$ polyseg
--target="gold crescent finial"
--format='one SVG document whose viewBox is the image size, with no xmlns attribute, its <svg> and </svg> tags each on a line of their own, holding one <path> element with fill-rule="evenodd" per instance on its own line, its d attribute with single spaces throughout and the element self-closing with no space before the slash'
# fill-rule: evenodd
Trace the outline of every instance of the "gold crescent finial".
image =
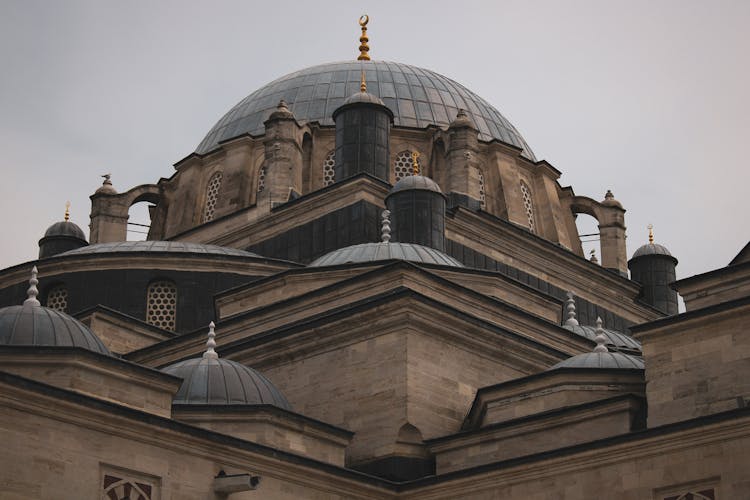
<svg viewBox="0 0 750 500">
<path fill-rule="evenodd" d="M 647 227 L 649 232 L 648 236 L 649 240 L 649 244 L 653 244 L 654 240 L 653 231 L 653 225 L 649 223 Z"/>
<path fill-rule="evenodd" d="M 415 151 L 410 155 L 412 156 L 413 166 L 413 175 L 419 175 L 420 173 L 420 169 L 418 159 L 420 155 L 420 153 L 416 151 Z"/>
<path fill-rule="evenodd" d="M 369 17 L 366 13 L 359 18 L 359 24 L 361 27 L 361 35 L 359 39 L 360 43 L 359 47 L 360 53 L 357 60 L 363 60 L 368 61 L 370 60 L 368 43 L 369 39 L 367 35 L 367 25 L 369 21 Z"/>
<path fill-rule="evenodd" d="M 69 221 L 70 215 L 70 209 L 71 203 L 68 201 L 67 201 L 65 206 L 65 210 L 64 219 L 66 222 Z"/>
</svg>

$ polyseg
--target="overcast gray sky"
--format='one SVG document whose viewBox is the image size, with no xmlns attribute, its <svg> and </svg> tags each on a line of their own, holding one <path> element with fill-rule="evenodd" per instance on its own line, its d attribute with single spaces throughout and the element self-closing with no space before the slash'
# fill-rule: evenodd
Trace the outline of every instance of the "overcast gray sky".
<svg viewBox="0 0 750 500">
<path fill-rule="evenodd" d="M 572 185 L 577 193 L 600 199 L 609 188 L 627 209 L 628 255 L 646 241 L 646 224 L 654 223 L 657 241 L 666 245 L 679 260 L 678 278 L 724 266 L 750 238 L 750 218 L 745 201 L 749 176 L 745 160 L 750 131 L 750 2 L 746 1 L 397 1 L 358 2 L 140 1 L 0 1 L 0 134 L 1 166 L 0 201 L 6 227 L 0 253 L 0 269 L 36 258 L 38 240 L 50 224 L 62 218 L 66 200 L 72 202 L 72 219 L 88 232 L 89 196 L 101 184 L 100 174 L 111 172 L 118 191 L 171 176 L 175 162 L 191 153 L 215 122 L 238 101 L 268 81 L 310 65 L 357 57 L 358 16 L 367 11 L 372 58 L 403 62 L 435 70 L 467 86 L 498 108 L 521 132 L 539 159 L 546 159 L 562 172 L 561 185 Z M 581 226 L 587 233 L 596 230 L 590 222 Z"/>
</svg>

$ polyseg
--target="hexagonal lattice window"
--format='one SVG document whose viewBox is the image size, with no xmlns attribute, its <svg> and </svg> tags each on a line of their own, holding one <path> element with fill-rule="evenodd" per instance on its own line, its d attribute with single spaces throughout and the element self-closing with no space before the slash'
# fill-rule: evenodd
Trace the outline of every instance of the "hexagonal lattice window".
<svg viewBox="0 0 750 500">
<path fill-rule="evenodd" d="M 207 222 L 213 219 L 214 214 L 219 192 L 220 190 L 223 176 L 222 172 L 217 172 L 210 179 L 207 187 L 205 207 L 203 217 L 203 222 Z"/>
<path fill-rule="evenodd" d="M 335 151 L 330 151 L 327 155 L 324 162 L 323 167 L 323 186 L 327 186 L 335 182 Z"/>
<path fill-rule="evenodd" d="M 401 151 L 396 157 L 394 164 L 394 182 L 397 182 L 407 176 L 413 175 L 414 167 L 413 159 L 411 151 Z"/>
<path fill-rule="evenodd" d="M 525 211 L 528 219 L 529 228 L 531 232 L 535 232 L 534 213 L 533 202 L 530 189 L 525 182 L 521 181 L 520 187 Z"/>
<path fill-rule="evenodd" d="M 265 166 L 261 168 L 259 173 L 258 182 L 258 188 L 257 190 L 259 193 L 263 191 L 265 187 L 265 178 L 266 170 Z"/>
<path fill-rule="evenodd" d="M 484 207 L 485 205 L 485 182 L 483 174 L 481 170 L 478 171 L 479 177 L 479 195 L 481 206 Z"/>
<path fill-rule="evenodd" d="M 177 293 L 176 286 L 171 281 L 158 281 L 150 284 L 148 288 L 147 297 L 147 307 L 146 322 L 153 325 L 167 330 L 174 331 L 176 326 L 176 315 Z"/>
<path fill-rule="evenodd" d="M 47 295 L 46 307 L 62 312 L 67 312 L 67 306 L 68 292 L 67 288 L 63 285 L 58 285 L 51 289 L 50 290 Z"/>
</svg>

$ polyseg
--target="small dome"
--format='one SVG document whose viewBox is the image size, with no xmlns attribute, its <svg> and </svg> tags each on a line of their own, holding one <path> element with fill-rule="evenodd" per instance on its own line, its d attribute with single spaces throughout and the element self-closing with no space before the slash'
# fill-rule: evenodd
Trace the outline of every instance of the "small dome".
<svg viewBox="0 0 750 500">
<path fill-rule="evenodd" d="M 30 280 L 29 297 L 22 305 L 11 306 L 0 309 L 0 345 L 33 346 L 81 347 L 101 354 L 110 355 L 109 350 L 93 332 L 83 324 L 65 313 L 41 306 L 36 297 L 38 293 L 36 286 L 38 282 L 36 278 L 36 266 L 32 271 L 32 279 Z"/>
<path fill-rule="evenodd" d="M 622 348 L 636 350 L 640 351 L 642 346 L 640 342 L 633 338 L 623 333 L 613 330 L 603 329 L 603 333 L 607 339 L 604 345 L 613 346 L 622 350 Z M 590 340 L 595 341 L 596 332 L 596 328 L 592 326 L 578 325 L 563 325 L 564 328 L 581 336 Z"/>
<path fill-rule="evenodd" d="M 674 258 L 667 248 L 660 244 L 653 243 L 649 243 L 641 246 L 636 250 L 631 258 L 632 259 L 643 256 L 650 255 L 661 255 L 668 256 Z"/>
<path fill-rule="evenodd" d="M 288 108 L 286 102 L 282 99 L 278 104 L 275 110 L 271 114 L 268 119 L 268 121 L 275 120 L 290 119 L 294 119 L 292 112 Z"/>
<path fill-rule="evenodd" d="M 291 410 L 291 406 L 283 395 L 268 379 L 258 372 L 242 364 L 226 359 L 198 358 L 175 363 L 163 369 L 166 373 L 182 378 L 183 382 L 173 400 L 173 404 L 229 405 L 234 404 L 251 404 L 255 405 L 270 404 L 284 409 Z"/>
<path fill-rule="evenodd" d="M 607 190 L 606 195 L 605 193 L 605 198 L 601 203 L 602 205 L 612 207 L 623 208 L 622 204 L 617 200 L 615 199 L 613 194 L 611 190 Z"/>
<path fill-rule="evenodd" d="M 214 348 L 216 344 L 215 340 L 214 323 L 210 323 L 208 337 L 207 350 L 201 358 L 190 359 L 167 366 L 161 371 L 182 378 L 183 382 L 173 400 L 173 404 L 210 405 L 259 405 L 268 404 L 291 411 L 291 406 L 281 392 L 264 376 L 251 368 L 230 360 L 220 359 Z"/>
<path fill-rule="evenodd" d="M 417 244 L 393 242 L 380 242 L 355 245 L 333 251 L 317 259 L 308 265 L 312 267 L 318 267 L 338 265 L 352 263 L 360 263 L 390 260 L 402 260 L 421 263 L 435 264 L 456 267 L 464 267 L 461 263 L 452 257 L 435 249 Z"/>
<path fill-rule="evenodd" d="M 384 102 L 378 97 L 374 95 L 367 92 L 356 92 L 347 98 L 341 106 L 346 106 L 351 104 L 360 103 L 374 104 L 376 105 L 385 106 Z"/>
<path fill-rule="evenodd" d="M 458 128 L 467 128 L 476 129 L 475 125 L 471 120 L 464 109 L 459 109 L 455 119 L 450 123 L 449 128 L 453 129 Z"/>
<path fill-rule="evenodd" d="M 45 231 L 44 238 L 55 237 L 70 237 L 86 241 L 85 235 L 82 229 L 74 223 L 69 221 L 61 221 L 53 224 Z"/>
<path fill-rule="evenodd" d="M 560 362 L 553 366 L 550 370 L 561 368 L 594 368 L 637 369 L 644 370 L 644 363 L 642 358 L 618 352 L 591 352 L 577 355 Z"/>
<path fill-rule="evenodd" d="M 389 195 L 400 191 L 409 190 L 421 190 L 432 191 L 443 194 L 438 184 L 434 181 L 431 178 L 419 175 L 410 175 L 405 177 L 404 177 L 396 183 L 390 191 Z"/>
</svg>

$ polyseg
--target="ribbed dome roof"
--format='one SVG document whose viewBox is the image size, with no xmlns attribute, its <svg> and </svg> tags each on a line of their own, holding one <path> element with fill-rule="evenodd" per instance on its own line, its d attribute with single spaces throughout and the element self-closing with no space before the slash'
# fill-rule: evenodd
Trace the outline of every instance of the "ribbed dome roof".
<svg viewBox="0 0 750 500">
<path fill-rule="evenodd" d="M 631 259 L 638 257 L 649 255 L 663 255 L 668 256 L 674 258 L 667 248 L 660 244 L 652 243 L 651 243 L 640 246 L 634 253 Z"/>
<path fill-rule="evenodd" d="M 104 254 L 108 253 L 131 252 L 160 252 L 205 254 L 231 256 L 246 257 L 261 257 L 257 254 L 237 249 L 212 245 L 183 242 L 169 241 L 126 241 L 124 242 L 104 243 L 91 245 L 66 252 L 59 255 L 67 255 Z"/>
<path fill-rule="evenodd" d="M 86 241 L 85 235 L 82 229 L 74 223 L 69 221 L 61 221 L 53 224 L 45 231 L 44 237 L 51 237 L 60 236 L 71 237 Z"/>
<path fill-rule="evenodd" d="M 77 320 L 64 313 L 38 305 L 28 304 L 11 306 L 0 309 L 0 345 L 33 346 L 50 346 L 81 347 L 102 354 L 110 355 L 109 351 L 97 336 L 87 327 Z"/>
<path fill-rule="evenodd" d="M 356 92 L 344 100 L 343 105 L 348 105 L 358 103 L 362 103 L 379 105 L 384 106 L 384 102 L 378 97 L 368 92 Z"/>
<path fill-rule="evenodd" d="M 494 139 L 514 145 L 524 150 L 524 156 L 534 159 L 532 151 L 513 125 L 486 101 L 463 86 L 448 78 L 432 71 L 404 64 L 380 61 L 346 61 L 310 67 L 284 76 L 260 88 L 241 101 L 224 115 L 209 132 L 197 148 L 196 153 L 205 153 L 212 150 L 221 142 L 243 134 L 260 135 L 264 133 L 264 122 L 275 109 L 280 100 L 284 99 L 299 123 L 317 121 L 324 125 L 333 125 L 332 113 L 344 103 L 345 99 L 360 91 L 361 69 L 365 69 L 368 94 L 378 97 L 394 113 L 394 126 L 423 128 L 433 124 L 446 129 L 462 107 L 466 110 L 480 135 L 480 139 L 487 141 Z"/>
<path fill-rule="evenodd" d="M 173 400 L 173 404 L 206 404 L 214 405 L 237 404 L 269 404 L 289 410 L 291 409 L 287 400 L 275 386 L 264 376 L 251 368 L 231 360 L 204 357 L 179 362 L 162 369 L 166 373 L 183 378 L 183 382 Z"/>
<path fill-rule="evenodd" d="M 605 345 L 611 345 L 620 348 L 624 348 L 637 350 L 641 350 L 641 343 L 635 339 L 623 333 L 613 330 L 603 329 L 603 333 L 607 339 Z M 596 332 L 596 328 L 592 326 L 578 325 L 563 325 L 564 328 L 590 340 L 595 341 Z"/>
<path fill-rule="evenodd" d="M 553 366 L 550 370 L 561 368 L 591 368 L 640 369 L 644 369 L 644 363 L 642 358 L 618 352 L 592 352 L 577 355 L 560 362 Z"/>
<path fill-rule="evenodd" d="M 406 190 L 424 190 L 442 193 L 442 192 L 438 184 L 433 180 L 431 178 L 419 175 L 408 175 L 399 180 L 391 189 L 389 193 L 390 194 Z"/>
<path fill-rule="evenodd" d="M 421 263 L 436 264 L 455 267 L 464 267 L 461 263 L 452 257 L 435 249 L 417 244 L 393 242 L 380 242 L 355 245 L 333 251 L 317 259 L 308 265 L 312 267 L 329 266 L 352 263 L 361 263 L 395 259 Z"/>
</svg>

